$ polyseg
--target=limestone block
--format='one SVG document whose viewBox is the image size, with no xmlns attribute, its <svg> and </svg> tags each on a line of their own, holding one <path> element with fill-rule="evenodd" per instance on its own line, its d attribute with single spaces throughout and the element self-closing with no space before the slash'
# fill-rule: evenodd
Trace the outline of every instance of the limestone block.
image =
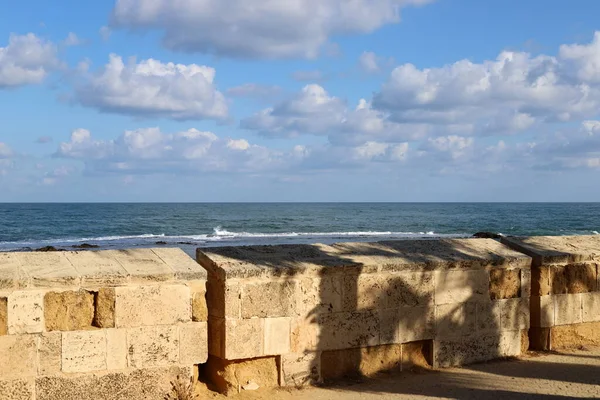
<svg viewBox="0 0 600 400">
<path fill-rule="evenodd" d="M 280 355 L 290 353 L 291 322 L 291 318 L 287 317 L 283 317 L 281 318 L 266 318 L 264 321 L 264 355 Z"/>
<path fill-rule="evenodd" d="M 20 379 L 16 379 L 14 380 L 0 380 L 0 398 L 3 400 L 35 400 L 35 387 L 32 380 Z"/>
<path fill-rule="evenodd" d="M 82 290 L 77 291 L 47 292 L 44 298 L 44 312 L 46 331 L 72 331 L 88 329 L 92 327 L 94 316 L 94 295 L 88 291 Z"/>
<path fill-rule="evenodd" d="M 361 376 L 361 348 L 352 348 L 350 349 L 346 349 L 323 351 L 321 355 L 321 375 L 324 382 L 328 383 L 336 380 L 357 378 Z M 399 368 L 401 365 L 401 349 L 400 345 L 388 345 L 391 346 L 398 346 L 397 363 Z"/>
<path fill-rule="evenodd" d="M 380 372 L 402 371 L 402 344 L 392 344 L 390 345 L 382 345 L 363 348 L 359 349 L 360 353 L 360 374 L 366 376 L 372 376 Z"/>
<path fill-rule="evenodd" d="M 211 383 L 215 384 L 218 391 L 224 394 L 234 394 L 240 392 L 242 387 L 250 382 L 257 384 L 262 389 L 275 388 L 279 386 L 279 369 L 277 357 L 266 357 L 247 360 L 228 361 L 215 357 L 210 356 L 206 367 Z"/>
<path fill-rule="evenodd" d="M 179 326 L 180 350 L 179 349 L 180 358 L 179 363 L 183 365 L 195 365 L 205 363 L 208 356 L 208 337 L 207 333 L 208 329 L 208 324 L 205 322 L 192 322 Z"/>
<path fill-rule="evenodd" d="M 62 371 L 68 373 L 79 373 L 106 370 L 106 336 L 104 330 L 96 330 L 94 331 L 86 331 L 62 332 Z"/>
<path fill-rule="evenodd" d="M 50 375 L 58 373 L 61 371 L 62 363 L 62 332 L 52 332 L 50 333 L 42 333 L 39 338 L 38 351 L 38 375 Z"/>
<path fill-rule="evenodd" d="M 380 342 L 379 334 L 380 326 L 378 314 L 370 311 L 364 312 L 347 312 L 324 314 L 317 317 L 318 323 L 321 329 L 319 339 L 318 348 L 324 350 L 332 350 L 372 346 L 378 345 Z"/>
<path fill-rule="evenodd" d="M 402 369 L 403 371 L 415 368 L 431 368 L 433 364 L 432 355 L 433 340 L 425 340 L 423 341 L 419 341 L 402 344 Z"/>
<path fill-rule="evenodd" d="M 106 339 L 106 366 L 108 370 L 119 370 L 127 368 L 127 356 L 128 352 L 127 343 L 127 331 L 124 329 L 105 329 Z"/>
<path fill-rule="evenodd" d="M 92 286 L 112 286 L 126 284 L 128 281 L 128 273 L 112 255 L 112 252 L 100 251 L 81 251 L 79 252 L 65 252 L 64 255 L 77 271 L 81 278 L 81 285 L 85 287 Z"/>
<path fill-rule="evenodd" d="M 531 296 L 532 274 L 530 269 L 521 269 L 521 297 L 525 297 L 527 298 Z"/>
<path fill-rule="evenodd" d="M 539 297 L 533 296 L 530 301 L 531 305 L 531 322 L 532 326 L 537 327 L 550 327 L 555 325 L 555 305 L 554 296 L 543 296 Z"/>
<path fill-rule="evenodd" d="M 31 285 L 41 287 L 54 287 L 77 286 L 79 282 L 79 274 L 65 256 L 63 253 L 47 253 L 26 252 L 17 254 L 22 270 L 31 280 Z"/>
<path fill-rule="evenodd" d="M 0 336 L 0 355 L 2 355 L 0 365 L 0 378 L 5 379 L 32 377 L 36 375 L 37 371 L 37 340 L 35 336 L 31 335 L 9 335 L 7 336 Z"/>
<path fill-rule="evenodd" d="M 475 270 L 459 271 L 452 270 L 448 271 L 435 271 L 435 304 L 438 305 L 455 303 L 484 301 L 489 299 L 489 275 L 487 271 L 483 270 Z"/>
<path fill-rule="evenodd" d="M 586 293 L 582 294 L 583 322 L 596 322 L 600 321 L 600 292 L 593 292 L 591 293 Z M 0 312 L 0 321 L 1 319 L 1 311 Z M 0 331 L 1 333 L 1 326 Z M 1 303 L 0 308 L 1 309 Z"/>
<path fill-rule="evenodd" d="M 437 337 L 444 338 L 469 335 L 471 333 L 475 332 L 477 319 L 476 307 L 476 303 L 464 303 L 460 304 L 446 304 L 436 306 L 435 316 Z"/>
<path fill-rule="evenodd" d="M 386 283 L 386 289 L 384 293 L 384 302 L 376 307 L 380 308 L 416 307 L 423 306 L 432 305 L 435 290 L 433 273 L 429 272 L 425 273 L 417 272 L 410 272 L 406 273 L 401 273 L 385 275 Z"/>
<path fill-rule="evenodd" d="M 197 322 L 204 322 L 208 321 L 208 314 L 209 314 L 208 310 L 206 294 L 206 290 L 201 291 L 196 291 L 192 293 L 192 321 Z"/>
<path fill-rule="evenodd" d="M 343 276 L 343 311 L 351 312 L 361 310 L 376 309 L 383 306 L 383 302 L 385 297 L 385 292 L 387 288 L 387 274 L 350 274 Z"/>
<path fill-rule="evenodd" d="M 529 299 L 523 298 L 519 298 L 515 299 L 501 300 L 502 316 L 502 321 L 501 326 L 503 330 L 515 331 L 529 328 L 530 320 L 530 314 Z"/>
<path fill-rule="evenodd" d="M 550 274 L 550 278 L 551 294 L 568 294 L 569 292 L 568 269 L 564 266 L 549 266 Z"/>
<path fill-rule="evenodd" d="M 431 306 L 423 306 L 419 307 L 406 307 L 399 309 L 392 309 L 380 311 L 380 344 L 386 344 L 403 343 L 434 338 L 435 332 L 435 307 Z"/>
<path fill-rule="evenodd" d="M 531 296 L 544 296 L 548 295 L 553 294 L 552 279 L 552 266 L 541 266 L 537 267 L 532 270 L 532 281 L 531 285 L 532 291 Z"/>
<path fill-rule="evenodd" d="M 173 279 L 175 275 L 174 271 L 159 257 L 150 249 L 137 249 L 133 250 L 112 250 L 104 252 L 107 257 L 113 257 L 126 271 L 130 278 L 130 282 L 160 282 Z"/>
<path fill-rule="evenodd" d="M 84 399 L 105 400 L 164 400 L 167 394 L 171 393 L 171 383 L 179 376 L 187 380 L 191 375 L 190 368 L 171 367 L 173 368 L 125 371 L 71 376 L 64 375 L 45 377 L 37 377 L 36 382 L 36 400 L 80 400 Z"/>
<path fill-rule="evenodd" d="M 179 356 L 179 334 L 177 326 L 151 326 L 147 327 L 140 327 L 127 330 L 127 339 L 129 355 L 129 367 L 140 369 L 169 366 L 178 362 Z"/>
<path fill-rule="evenodd" d="M 231 360 L 255 358 L 263 356 L 263 345 L 262 345 L 264 334 L 264 319 L 254 318 L 252 319 L 229 319 L 225 321 L 225 328 L 224 359 Z"/>
<path fill-rule="evenodd" d="M 179 248 L 156 248 L 151 250 L 173 270 L 177 279 L 188 280 L 193 280 L 206 279 L 207 274 L 203 267 L 190 257 L 182 250 Z"/>
<path fill-rule="evenodd" d="M 472 335 L 468 337 L 460 337 L 434 341 L 434 368 L 444 368 L 491 360 L 500 357 L 500 335 L 497 333 L 495 334 Z"/>
<path fill-rule="evenodd" d="M 492 269 L 490 272 L 490 299 L 493 300 L 508 299 L 520 297 L 521 285 L 521 271 L 517 269 L 508 270 L 510 269 Z"/>
<path fill-rule="evenodd" d="M 600 322 L 592 322 L 590 323 L 585 323 L 568 325 L 556 326 L 551 328 L 550 339 L 550 350 L 573 347 L 590 346 L 596 346 L 600 345 Z"/>
<path fill-rule="evenodd" d="M 120 287 L 115 288 L 116 299 L 115 304 L 115 326 L 119 328 L 158 325 L 171 325 L 180 322 L 191 322 L 191 296 L 189 287 L 182 285 L 154 285 L 152 286 L 142 286 Z"/>
<path fill-rule="evenodd" d="M 28 285 L 28 278 L 24 272 L 20 269 L 20 261 L 18 257 L 15 253 L 0 253 L 0 290 L 11 290 L 23 288 Z"/>
<path fill-rule="evenodd" d="M 242 313 L 242 317 L 246 319 L 254 317 L 264 318 L 273 317 L 290 317 L 296 315 L 296 282 L 291 280 L 278 280 L 276 281 L 267 281 L 245 284 L 242 288 L 241 301 Z"/>
<path fill-rule="evenodd" d="M 580 323 L 582 322 L 582 299 L 581 294 L 567 294 L 563 295 L 559 295 L 553 296 L 555 303 L 555 325 L 566 325 Z"/>
<path fill-rule="evenodd" d="M 501 318 L 502 312 L 501 301 L 488 301 L 490 302 L 476 303 L 477 311 L 476 309 L 477 317 L 477 331 L 484 333 L 493 333 L 501 330 Z"/>
<path fill-rule="evenodd" d="M 291 322 L 291 338 L 290 349 L 292 353 L 300 354 L 309 351 L 314 351 L 318 350 L 320 327 L 317 323 L 316 319 L 311 317 L 312 318 L 293 318 Z"/>
<path fill-rule="evenodd" d="M 565 267 L 567 279 L 567 293 L 586 293 L 598 290 L 597 289 L 597 275 L 596 264 L 590 264 L 579 264 L 569 265 Z"/>
<path fill-rule="evenodd" d="M 115 310 L 116 294 L 114 288 L 100 288 L 96 294 L 94 326 L 101 328 L 111 328 L 115 327 Z"/>
<path fill-rule="evenodd" d="M 209 315 L 220 318 L 240 318 L 241 314 L 241 286 L 239 282 L 233 281 L 225 281 L 218 279 L 211 273 L 207 282 L 207 304 Z"/>
<path fill-rule="evenodd" d="M 0 336 L 5 335 L 8 333 L 8 299 L 4 297 L 0 297 Z"/>
<path fill-rule="evenodd" d="M 302 317 L 328 312 L 338 312 L 342 310 L 342 292 L 343 280 L 337 277 L 307 278 L 299 280 L 298 289 L 298 299 L 297 308 L 298 314 Z"/>
<path fill-rule="evenodd" d="M 44 319 L 44 292 L 40 291 L 16 291 L 11 293 L 8 299 L 8 334 L 35 333 L 43 332 L 45 324 Z"/>
<path fill-rule="evenodd" d="M 305 385 L 314 384 L 321 382 L 320 371 L 321 371 L 320 360 L 320 353 L 316 352 L 307 352 L 305 353 L 296 353 L 284 354 L 281 359 L 282 365 L 283 381 L 283 385 L 286 386 L 300 387 Z"/>
<path fill-rule="evenodd" d="M 499 333 L 499 357 L 516 357 L 521 355 L 522 345 L 522 331 L 503 331 Z"/>
</svg>

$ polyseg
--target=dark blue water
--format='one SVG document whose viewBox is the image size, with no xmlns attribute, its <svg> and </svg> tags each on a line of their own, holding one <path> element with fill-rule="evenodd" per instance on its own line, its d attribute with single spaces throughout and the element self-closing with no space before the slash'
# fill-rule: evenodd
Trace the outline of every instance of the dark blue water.
<svg viewBox="0 0 600 400">
<path fill-rule="evenodd" d="M 98 245 L 102 248 L 120 248 L 155 245 L 159 241 L 191 251 L 194 247 L 231 245 L 332 242 L 345 241 L 468 236 L 478 231 L 490 231 L 510 235 L 582 235 L 597 234 L 600 229 L 600 203 L 447 203 L 443 204 L 423 203 L 360 203 L 254 204 L 0 204 L 0 250 L 17 250 L 51 245 L 66 248 L 83 243 Z"/>
</svg>

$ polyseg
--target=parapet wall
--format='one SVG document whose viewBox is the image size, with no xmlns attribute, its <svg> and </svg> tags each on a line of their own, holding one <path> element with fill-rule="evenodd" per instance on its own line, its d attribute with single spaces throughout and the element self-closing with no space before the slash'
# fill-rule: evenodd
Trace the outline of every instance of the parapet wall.
<svg viewBox="0 0 600 400">
<path fill-rule="evenodd" d="M 600 262 L 600 236 L 574 236 L 572 237 L 549 237 L 503 238 L 502 242 L 514 249 L 529 255 L 533 258 L 532 268 L 531 319 L 530 337 L 532 349 L 539 350 L 549 350 L 572 345 L 600 345 L 600 286 L 598 282 L 598 266 Z"/>
<path fill-rule="evenodd" d="M 527 331 L 529 324 L 530 257 L 512 250 L 493 240 L 484 239 L 407 241 L 327 245 L 274 246 L 198 249 L 198 261 L 208 270 L 209 338 L 210 368 L 223 391 L 235 391 L 253 382 L 260 386 L 295 385 L 325 381 L 355 374 L 369 375 L 384 370 L 409 368 L 416 364 L 444 367 L 519 355 L 527 346 Z M 252 368 L 261 368 L 263 373 L 258 373 Z"/>
<path fill-rule="evenodd" d="M 194 366 L 205 362 L 207 358 L 207 311 L 205 297 L 206 271 L 179 249 L 145 249 L 116 251 L 41 253 L 0 253 L 0 399 L 42 400 L 75 399 L 164 399 L 176 377 L 189 378 L 194 374 Z"/>
</svg>

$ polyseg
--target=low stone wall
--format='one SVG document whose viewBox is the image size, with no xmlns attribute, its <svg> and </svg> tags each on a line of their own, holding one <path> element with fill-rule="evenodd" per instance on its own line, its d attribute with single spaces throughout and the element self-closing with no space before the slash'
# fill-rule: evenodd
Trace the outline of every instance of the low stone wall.
<svg viewBox="0 0 600 400">
<path fill-rule="evenodd" d="M 194 366 L 205 362 L 207 358 L 207 310 L 205 296 L 206 273 L 198 264 L 179 249 L 146 249 L 117 251 L 42 253 L 0 253 L 0 398 L 29 400 L 102 399 L 164 399 L 176 377 L 188 378 L 194 374 Z"/>
<path fill-rule="evenodd" d="M 600 236 L 572 236 L 570 237 L 546 237 L 502 238 L 503 243 L 532 257 L 531 329 L 530 338 L 532 348 L 538 350 L 550 350 L 563 347 L 591 344 L 600 345 L 600 286 L 598 282 L 598 266 L 600 262 Z"/>
<path fill-rule="evenodd" d="M 528 346 L 526 333 L 529 326 L 530 257 L 512 250 L 493 240 L 483 239 L 406 241 L 325 245 L 266 246 L 198 249 L 198 262 L 208 270 L 209 340 L 209 363 L 207 370 L 223 392 L 236 392 L 246 385 L 285 386 L 325 381 L 356 374 L 369 375 L 382 370 L 403 369 L 419 365 L 444 367 L 519 355 Z"/>
</svg>

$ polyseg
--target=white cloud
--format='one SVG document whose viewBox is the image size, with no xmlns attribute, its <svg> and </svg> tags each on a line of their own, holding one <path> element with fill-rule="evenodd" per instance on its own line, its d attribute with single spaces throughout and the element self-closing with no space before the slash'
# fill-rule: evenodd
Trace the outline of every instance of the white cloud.
<svg viewBox="0 0 600 400">
<path fill-rule="evenodd" d="M 371 52 L 363 52 L 359 58 L 359 66 L 364 72 L 371 73 L 376 73 L 380 71 L 379 63 L 378 58 L 375 53 Z"/>
<path fill-rule="evenodd" d="M 71 32 L 70 31 L 66 38 L 62 43 L 63 45 L 68 47 L 81 45 L 85 43 L 85 41 L 79 38 L 75 33 Z"/>
<path fill-rule="evenodd" d="M 120 56 L 111 53 L 108 64 L 98 72 L 90 75 L 84 74 L 81 83 L 77 86 L 75 96 L 77 101 L 85 106 L 95 108 L 101 111 L 135 116 L 172 118 L 176 120 L 203 119 L 224 120 L 228 114 L 227 103 L 222 93 L 217 90 L 214 81 L 216 71 L 210 67 L 193 64 L 187 65 L 161 62 L 153 59 L 143 60 L 138 63 L 134 61 L 125 64 Z"/>
<path fill-rule="evenodd" d="M 7 47 L 0 47 L 0 89 L 41 83 L 52 70 L 56 69 L 59 65 L 56 46 L 52 43 L 40 38 L 30 33 L 25 35 L 19 35 L 11 34 Z"/>
<path fill-rule="evenodd" d="M 285 58 L 294 57 L 315 58 L 334 35 L 369 33 L 387 24 L 400 22 L 399 12 L 402 7 L 425 4 L 428 0 L 281 0 L 178 0 L 118 0 L 113 11 L 113 24 L 118 27 L 141 29 L 156 29 L 164 32 L 163 44 L 170 49 L 192 52 L 203 52 L 240 57 Z"/>
<path fill-rule="evenodd" d="M 10 147 L 6 144 L 2 142 L 0 142 L 0 159 L 5 159 L 9 158 L 13 156 L 13 153 Z"/>
</svg>

